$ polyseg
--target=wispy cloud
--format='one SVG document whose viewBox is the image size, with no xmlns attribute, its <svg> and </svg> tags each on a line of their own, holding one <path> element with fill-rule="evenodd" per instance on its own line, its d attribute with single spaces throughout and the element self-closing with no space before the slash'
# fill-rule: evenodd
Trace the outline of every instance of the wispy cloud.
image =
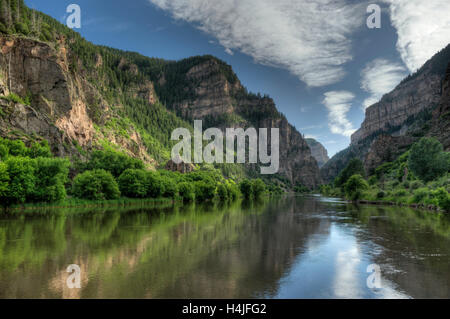
<svg viewBox="0 0 450 319">
<path fill-rule="evenodd" d="M 251 56 L 259 63 L 283 68 L 288 70 L 297 76 L 308 85 L 314 87 L 335 83 L 345 76 L 344 64 L 352 60 L 351 49 L 351 35 L 364 21 L 366 7 L 361 3 L 349 3 L 345 0 L 311 0 L 307 1 L 289 0 L 228 0 L 216 1 L 194 0 L 147 0 L 158 7 L 171 13 L 175 19 L 189 22 L 205 32 L 214 36 L 225 49 L 239 51 Z"/>
<path fill-rule="evenodd" d="M 310 130 L 316 129 L 320 129 L 324 127 L 324 125 L 311 125 L 309 126 L 308 126 L 300 128 L 301 131 Z"/>
<path fill-rule="evenodd" d="M 368 63 L 361 73 L 361 88 L 370 94 L 370 97 L 365 100 L 363 104 L 365 109 L 380 100 L 383 95 L 394 89 L 407 74 L 406 69 L 401 65 L 397 63 L 394 63 L 384 59 L 377 59 L 369 63 Z"/>
<path fill-rule="evenodd" d="M 390 14 L 393 26 L 397 29 L 398 37 L 397 48 L 409 70 L 413 72 L 419 68 L 439 50 L 443 48 L 450 43 L 450 0 L 383 0 L 390 5 Z"/>
<path fill-rule="evenodd" d="M 350 137 L 355 131 L 351 122 L 347 118 L 347 113 L 350 111 L 352 103 L 355 97 L 353 93 L 346 91 L 331 91 L 324 94 L 325 96 L 323 103 L 328 110 L 329 125 L 330 131 L 334 134 L 339 134 L 348 137 Z"/>
</svg>

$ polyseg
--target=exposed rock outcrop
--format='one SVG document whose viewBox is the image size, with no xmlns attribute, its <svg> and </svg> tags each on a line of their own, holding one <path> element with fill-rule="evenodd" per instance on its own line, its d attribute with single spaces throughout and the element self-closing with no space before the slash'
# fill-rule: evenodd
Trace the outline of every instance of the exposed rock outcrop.
<svg viewBox="0 0 450 319">
<path fill-rule="evenodd" d="M 368 175 L 372 175 L 377 167 L 381 165 L 386 162 L 390 162 L 395 160 L 399 156 L 407 150 L 409 146 L 413 144 L 418 139 L 413 137 L 407 136 L 403 136 L 395 137 L 388 135 L 380 135 L 375 139 L 370 148 L 368 152 L 364 161 L 364 166 L 366 171 Z"/>
<path fill-rule="evenodd" d="M 366 111 L 366 117 L 361 127 L 352 137 L 352 143 L 348 148 L 337 154 L 326 164 L 321 169 L 321 177 L 328 182 L 332 181 L 337 175 L 349 162 L 353 158 L 358 158 L 365 162 L 366 169 L 370 171 L 390 158 L 410 146 L 419 137 L 429 135 L 436 137 L 442 142 L 446 150 L 450 150 L 449 85 L 449 70 L 445 71 L 450 61 L 450 45 L 439 52 L 433 57 L 419 70 L 405 79 L 391 92 L 383 97 L 380 102 L 369 107 Z"/>
<path fill-rule="evenodd" d="M 130 58 L 119 57 L 111 66 L 111 56 L 102 56 L 98 51 L 88 66 L 77 57 L 66 44 L 66 39 L 61 35 L 56 45 L 26 38 L 1 36 L 0 41 L 0 94 L 3 98 L 0 131 L 1 136 L 10 136 L 15 130 L 24 133 L 20 138 L 25 139 L 25 135 L 48 139 L 56 154 L 63 156 L 77 156 L 108 143 L 135 157 L 139 157 L 152 167 L 158 164 L 149 154 L 143 139 L 137 130 L 134 122 L 128 121 L 125 128 L 120 121 L 126 97 L 147 103 L 150 111 L 159 100 L 161 87 L 168 86 L 166 93 L 173 95 L 187 93 L 185 98 L 168 106 L 185 120 L 202 119 L 221 128 L 230 127 L 280 128 L 280 174 L 292 182 L 314 188 L 320 184 L 319 168 L 306 142 L 298 131 L 277 111 L 274 101 L 270 98 L 248 93 L 229 66 L 214 57 L 194 58 L 185 73 L 176 68 L 169 70 L 162 68 L 157 76 L 139 69 L 140 63 Z M 114 94 L 103 95 L 110 82 L 105 77 L 114 72 L 114 67 L 127 79 L 127 85 L 119 88 L 115 101 Z M 186 87 L 174 88 L 171 81 L 175 78 L 178 82 L 185 77 Z M 11 93 L 17 94 L 19 98 L 28 100 L 20 103 L 12 102 Z M 146 141 L 154 144 L 162 141 L 153 141 L 152 137 L 146 136 Z M 165 62 L 161 60 L 162 65 L 176 65 L 177 62 Z M 152 125 L 160 115 L 156 115 L 147 125 Z M 166 116 L 166 121 L 174 121 L 173 117 Z M 145 114 L 146 110 L 139 110 L 140 114 Z"/>
<path fill-rule="evenodd" d="M 442 87 L 442 95 L 440 103 L 438 108 L 434 111 L 433 116 L 433 122 L 431 131 L 430 135 L 438 138 L 443 145 L 446 151 L 450 151 L 450 63 L 449 63 L 444 81 Z"/>
<path fill-rule="evenodd" d="M 241 84 L 232 71 L 215 59 L 211 58 L 189 69 L 186 74 L 188 85 L 183 89 L 187 91 L 194 87 L 194 97 L 174 104 L 173 109 L 187 120 L 195 119 L 199 120 L 212 119 L 214 125 L 222 129 L 229 128 L 249 127 L 262 128 L 280 128 L 280 174 L 285 176 L 293 183 L 300 183 L 313 189 L 321 183 L 319 168 L 316 161 L 312 156 L 310 149 L 302 135 L 277 111 L 274 101 L 270 98 L 249 94 Z M 227 77 L 225 73 L 234 75 Z"/>
<path fill-rule="evenodd" d="M 408 120 L 412 119 L 424 110 L 433 110 L 440 103 L 442 92 L 442 83 L 445 73 L 446 62 L 443 71 L 440 66 L 442 58 L 448 60 L 450 57 L 450 45 L 425 64 L 416 74 L 404 80 L 391 92 L 387 94 L 377 103 L 367 108 L 365 119 L 359 130 L 352 135 L 352 144 L 356 144 L 361 141 L 377 133 L 386 133 L 400 135 L 405 135 L 408 127 Z"/>
<path fill-rule="evenodd" d="M 310 138 L 307 138 L 306 141 L 307 142 L 309 147 L 310 147 L 312 156 L 315 158 L 319 166 L 319 168 L 323 167 L 329 160 L 328 153 L 325 147 L 320 143 L 314 139 Z"/>
<path fill-rule="evenodd" d="M 106 139 L 132 156 L 139 157 L 151 165 L 154 161 L 148 156 L 139 133 L 131 129 L 128 133 L 130 138 L 126 140 L 113 136 L 105 136 L 96 130 L 94 124 L 103 125 L 106 120 L 113 115 L 108 105 L 100 93 L 86 78 L 87 70 L 71 73 L 68 60 L 78 61 L 71 54 L 70 50 L 64 47 L 64 38 L 60 38 L 58 50 L 50 44 L 26 38 L 0 36 L 0 93 L 3 97 L 0 103 L 4 114 L 0 119 L 0 135 L 14 137 L 16 131 L 38 138 L 43 138 L 48 140 L 55 154 L 61 156 L 79 155 L 79 146 L 88 151 L 102 140 Z M 4 100 L 13 93 L 20 97 L 27 97 L 32 106 Z M 102 57 L 98 55 L 96 61 L 97 68 L 102 65 Z M 154 92 L 152 83 L 146 86 L 148 92 Z M 148 97 L 149 103 L 152 98 L 150 93 Z M 21 139 L 25 138 L 22 133 Z"/>
<path fill-rule="evenodd" d="M 178 164 L 173 161 L 174 160 L 169 160 L 166 165 L 165 168 L 165 169 L 170 171 L 177 172 L 184 174 L 192 172 L 195 168 L 193 164 L 189 163 L 186 163 L 182 161 L 179 163 Z"/>
</svg>

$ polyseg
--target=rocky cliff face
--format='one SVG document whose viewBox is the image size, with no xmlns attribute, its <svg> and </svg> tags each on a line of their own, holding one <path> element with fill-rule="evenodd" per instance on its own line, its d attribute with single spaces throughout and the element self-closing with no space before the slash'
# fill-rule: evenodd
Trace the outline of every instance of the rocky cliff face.
<svg viewBox="0 0 450 319">
<path fill-rule="evenodd" d="M 322 144 L 315 140 L 310 138 L 307 138 L 306 140 L 311 150 L 312 155 L 316 160 L 319 166 L 319 168 L 323 167 L 329 160 L 328 153 L 326 149 Z"/>
<path fill-rule="evenodd" d="M 198 58 L 199 63 L 192 63 L 184 75 L 176 68 L 174 73 L 161 69 L 158 79 L 142 70 L 139 61 L 152 62 L 143 56 L 138 59 L 121 57 L 115 65 L 110 63 L 117 53 L 113 51 L 105 53 L 94 47 L 93 51 L 97 52 L 89 69 L 73 52 L 62 35 L 56 44 L 18 37 L 0 36 L 0 136 L 19 138 L 26 142 L 35 139 L 48 139 L 55 154 L 61 156 L 82 157 L 90 151 L 107 143 L 143 160 L 151 166 L 160 165 L 149 154 L 142 137 L 132 120 L 127 119 L 126 127 L 114 127 L 121 121 L 124 107 L 121 103 L 129 97 L 148 104 L 149 112 L 160 97 L 157 89 L 166 89 L 167 94 L 179 94 L 184 98 L 168 106 L 184 119 L 203 119 L 212 126 L 231 127 L 280 128 L 280 173 L 294 183 L 298 182 L 310 187 L 316 187 L 320 182 L 319 169 L 306 142 L 302 137 L 277 110 L 272 99 L 247 93 L 231 69 L 216 58 Z M 110 85 L 107 77 L 117 71 L 128 78 L 127 86 L 116 89 L 118 98 L 107 102 L 105 86 Z M 186 86 L 173 88 L 170 78 L 182 78 Z M 173 62 L 166 62 L 161 60 L 160 64 L 173 66 Z M 155 122 L 161 114 L 155 113 Z M 160 109 L 155 112 L 169 112 Z"/>
<path fill-rule="evenodd" d="M 154 162 L 148 155 L 143 145 L 141 135 L 131 128 L 128 133 L 129 138 L 113 135 L 106 135 L 95 129 L 95 124 L 102 125 L 107 120 L 115 115 L 99 92 L 85 77 L 87 70 L 81 70 L 76 73 L 69 70 L 69 60 L 73 60 L 70 50 L 66 48 L 64 38 L 61 38 L 58 47 L 42 42 L 24 38 L 1 36 L 0 41 L 0 89 L 2 113 L 0 117 L 0 134 L 7 137 L 20 138 L 26 141 L 35 138 L 43 138 L 49 141 L 54 153 L 60 156 L 81 156 L 80 149 L 89 150 L 96 146 L 101 140 L 106 140 L 133 156 L 141 158 L 149 164 Z M 12 94 L 22 97 L 27 97 L 30 106 L 10 98 Z M 102 110 L 98 116 L 94 116 L 95 110 Z"/>
<path fill-rule="evenodd" d="M 376 168 L 384 163 L 393 161 L 409 149 L 407 148 L 419 139 L 414 137 L 408 136 L 399 136 L 395 137 L 388 135 L 381 134 L 383 135 L 378 136 L 371 145 L 368 151 L 364 160 L 364 164 L 365 170 L 368 175 L 372 175 L 375 171 Z"/>
<path fill-rule="evenodd" d="M 364 162 L 369 174 L 377 166 L 398 156 L 421 136 L 431 135 L 437 137 L 444 145 L 447 150 L 450 146 L 449 125 L 448 70 L 446 78 L 446 69 L 450 61 L 450 45 L 432 57 L 419 71 L 404 80 L 391 92 L 383 97 L 379 103 L 373 105 L 366 110 L 366 117 L 360 129 L 353 135 L 350 147 L 334 156 L 330 161 L 321 168 L 321 177 L 328 182 L 332 181 L 337 175 L 348 163 L 353 158 L 358 158 Z"/>
<path fill-rule="evenodd" d="M 421 111 L 432 109 L 439 103 L 441 96 L 441 86 L 442 76 L 431 73 L 431 63 L 416 77 L 412 80 L 402 83 L 393 91 L 382 98 L 380 102 L 369 107 L 366 111 L 365 119 L 360 129 L 352 135 L 352 144 L 356 144 L 360 141 L 374 134 L 384 132 L 395 133 L 402 135 L 408 128 L 407 120 L 417 116 Z"/>
<path fill-rule="evenodd" d="M 186 85 L 183 90 L 187 91 L 194 87 L 193 98 L 184 99 L 171 106 L 176 112 L 188 120 L 204 120 L 208 127 L 229 128 L 249 127 L 262 128 L 280 128 L 280 174 L 285 176 L 293 183 L 301 183 L 306 186 L 313 188 L 320 184 L 320 172 L 316 161 L 311 154 L 310 149 L 302 135 L 277 111 L 274 101 L 270 98 L 249 94 L 237 79 L 233 76 L 225 76 L 233 72 L 213 57 L 192 67 L 186 73 Z M 163 85 L 170 85 L 164 81 Z"/>
<path fill-rule="evenodd" d="M 432 128 L 430 134 L 430 135 L 438 138 L 443 145 L 446 151 L 450 151 L 450 62 L 446 72 L 446 76 L 443 82 L 442 89 L 442 96 L 438 108 L 434 111 L 433 116 Z"/>
</svg>

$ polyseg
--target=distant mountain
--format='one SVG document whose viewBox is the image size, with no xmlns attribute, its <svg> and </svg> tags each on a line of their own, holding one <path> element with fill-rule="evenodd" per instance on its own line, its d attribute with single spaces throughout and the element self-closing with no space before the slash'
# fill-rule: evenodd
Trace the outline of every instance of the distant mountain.
<svg viewBox="0 0 450 319">
<path fill-rule="evenodd" d="M 212 56 L 194 57 L 179 61 L 170 61 L 142 56 L 138 54 L 95 45 L 85 40 L 77 33 L 44 14 L 26 7 L 23 0 L 7 2 L 2 0 L 0 18 L 0 136 L 22 140 L 29 144 L 31 140 L 48 139 L 55 155 L 86 159 L 92 150 L 108 146 L 121 150 L 134 157 L 140 158 L 152 167 L 163 167 L 170 157 L 170 152 L 174 143 L 169 139 L 174 128 L 185 127 L 192 130 L 193 119 L 204 119 L 204 129 L 211 127 L 231 127 L 280 128 L 280 173 L 275 178 L 294 184 L 299 183 L 312 188 L 321 184 L 319 169 L 306 142 L 300 134 L 277 109 L 272 98 L 250 93 L 242 85 L 230 66 Z M 225 175 L 256 176 L 258 171 L 254 165 L 236 165 L 219 165 Z"/>
<path fill-rule="evenodd" d="M 316 160 L 319 166 L 320 167 L 324 166 L 329 160 L 330 159 L 328 155 L 328 153 L 325 147 L 319 142 L 314 139 L 310 138 L 307 138 L 306 141 L 308 144 L 311 150 L 312 155 Z"/>
<path fill-rule="evenodd" d="M 351 144 L 348 148 L 337 154 L 326 164 L 321 169 L 321 177 L 328 182 L 333 180 L 352 158 L 359 158 L 364 162 L 367 173 L 371 173 L 376 166 L 384 162 L 389 161 L 399 155 L 418 139 L 429 134 L 433 126 L 433 114 L 437 116 L 437 110 L 442 103 L 443 85 L 447 68 L 450 62 L 450 45 L 433 56 L 420 70 L 406 78 L 391 92 L 387 94 L 377 103 L 367 108 L 365 119 L 360 129 L 353 134 Z M 433 134 L 444 143 L 447 138 L 445 137 L 446 131 L 442 130 Z M 440 124 L 448 122 L 448 117 L 444 117 Z"/>
</svg>

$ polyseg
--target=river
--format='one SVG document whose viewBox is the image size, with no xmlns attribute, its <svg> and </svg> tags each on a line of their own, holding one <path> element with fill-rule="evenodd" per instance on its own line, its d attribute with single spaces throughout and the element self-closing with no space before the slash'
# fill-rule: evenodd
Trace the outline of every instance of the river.
<svg viewBox="0 0 450 319">
<path fill-rule="evenodd" d="M 337 199 L 314 196 L 300 197 L 288 196 L 276 199 L 227 204 L 183 205 L 171 204 L 124 208 L 68 209 L 30 211 L 11 214 L 0 214 L 0 298 L 288 298 L 450 298 L 450 216 L 443 214 L 395 207 L 353 206 Z M 70 264 L 78 266 L 80 288 L 69 288 L 67 280 L 72 274 L 66 271 Z"/>
</svg>

